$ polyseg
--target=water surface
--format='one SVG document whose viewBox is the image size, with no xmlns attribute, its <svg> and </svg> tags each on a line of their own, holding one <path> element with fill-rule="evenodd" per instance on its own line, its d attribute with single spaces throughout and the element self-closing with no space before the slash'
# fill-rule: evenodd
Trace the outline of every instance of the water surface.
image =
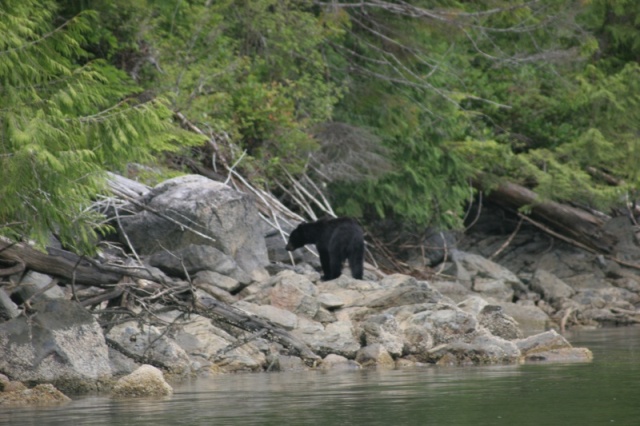
<svg viewBox="0 0 640 426">
<path fill-rule="evenodd" d="M 79 398 L 64 406 L 52 408 L 0 409 L 0 424 L 23 425 L 225 425 L 539 425 L 640 425 L 640 327 L 628 327 L 571 333 L 567 336 L 574 346 L 586 346 L 594 352 L 594 361 L 590 363 L 564 364 L 540 364 L 470 367 L 426 367 L 397 370 L 371 370 L 331 372 L 258 373 L 217 376 L 174 385 L 175 394 L 167 399 L 113 400 L 107 397 L 93 396 Z"/>
</svg>

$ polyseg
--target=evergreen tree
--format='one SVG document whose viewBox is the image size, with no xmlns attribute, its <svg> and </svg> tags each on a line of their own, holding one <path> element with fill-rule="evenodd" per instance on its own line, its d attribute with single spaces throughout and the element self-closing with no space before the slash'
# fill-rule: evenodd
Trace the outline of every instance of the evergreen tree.
<svg viewBox="0 0 640 426">
<path fill-rule="evenodd" d="M 96 15 L 87 11 L 64 21 L 57 14 L 56 3 L 48 0 L 4 0 L 0 12 L 0 235 L 16 240 L 29 239 L 43 246 L 54 232 L 65 245 L 80 251 L 91 251 L 95 242 L 95 231 L 105 228 L 100 215 L 90 208 L 91 201 L 103 187 L 105 169 L 121 169 L 126 162 L 148 158 L 155 151 L 171 148 L 169 111 L 158 98 L 144 101 L 136 96 L 136 88 L 123 72 L 89 55 L 83 47 L 94 26 Z"/>
</svg>

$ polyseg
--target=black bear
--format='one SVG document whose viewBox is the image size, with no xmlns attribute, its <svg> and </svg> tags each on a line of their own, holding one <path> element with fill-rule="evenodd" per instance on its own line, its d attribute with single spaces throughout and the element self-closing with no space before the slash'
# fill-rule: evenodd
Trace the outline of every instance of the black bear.
<svg viewBox="0 0 640 426">
<path fill-rule="evenodd" d="M 344 217 L 334 219 L 326 218 L 313 222 L 303 223 L 291 232 L 286 250 L 292 251 L 307 244 L 315 244 L 318 251 L 324 276 L 321 278 L 325 281 L 331 280 L 340 277 L 344 261 L 348 259 L 352 276 L 356 279 L 362 279 L 363 275 L 364 251 L 364 241 L 363 230 L 354 219 Z"/>
</svg>

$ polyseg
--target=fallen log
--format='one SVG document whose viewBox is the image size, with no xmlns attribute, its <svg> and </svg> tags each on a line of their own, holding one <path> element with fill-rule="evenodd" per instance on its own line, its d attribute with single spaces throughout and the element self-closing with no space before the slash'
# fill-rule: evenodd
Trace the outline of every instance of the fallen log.
<svg viewBox="0 0 640 426">
<path fill-rule="evenodd" d="M 25 243 L 15 243 L 0 237 L 0 259 L 16 262 L 23 264 L 25 268 L 65 279 L 78 284 L 100 286 L 117 283 L 122 278 L 122 274 L 103 270 L 82 257 L 71 252 L 60 249 L 48 249 L 48 253 L 39 251 Z"/>
<path fill-rule="evenodd" d="M 603 229 L 604 221 L 592 214 L 574 207 L 552 201 L 541 201 L 538 195 L 533 191 L 520 185 L 508 182 L 500 185 L 490 191 L 487 198 L 491 201 L 503 207 L 517 211 L 523 207 L 528 206 L 530 210 L 529 216 L 534 217 L 560 234 L 567 235 L 571 238 L 600 253 L 611 253 L 617 241 L 615 237 Z"/>
</svg>

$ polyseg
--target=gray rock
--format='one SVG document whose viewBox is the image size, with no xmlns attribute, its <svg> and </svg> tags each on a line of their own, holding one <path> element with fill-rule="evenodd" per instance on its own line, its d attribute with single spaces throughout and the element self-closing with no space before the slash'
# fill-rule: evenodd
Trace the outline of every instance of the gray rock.
<svg viewBox="0 0 640 426">
<path fill-rule="evenodd" d="M 109 358 L 111 370 L 112 374 L 117 377 L 129 374 L 136 370 L 140 365 L 130 358 L 110 347 L 109 350 Z"/>
<path fill-rule="evenodd" d="M 112 390 L 112 396 L 123 398 L 140 397 L 159 397 L 168 396 L 173 393 L 173 389 L 164 379 L 162 371 L 150 365 L 142 365 L 132 373 L 119 379 L 114 386 Z"/>
<path fill-rule="evenodd" d="M 513 340 L 522 338 L 524 333 L 519 329 L 518 324 L 514 319 L 506 314 L 501 306 L 493 305 L 487 305 L 482 310 L 478 316 L 479 323 L 493 334 L 506 340 Z"/>
<path fill-rule="evenodd" d="M 129 321 L 115 326 L 108 332 L 106 337 L 116 344 L 116 349 L 137 361 L 142 361 L 152 363 L 174 373 L 185 373 L 190 371 L 191 362 L 187 354 L 179 345 L 160 330 L 154 326 L 146 325 L 142 325 L 135 321 Z"/>
<path fill-rule="evenodd" d="M 0 370 L 17 380 L 54 383 L 58 388 L 77 391 L 77 387 L 95 387 L 98 380 L 110 377 L 111 373 L 107 346 L 100 327 L 91 314 L 77 303 L 60 299 L 42 300 L 32 306 L 37 313 L 27 318 L 22 316 L 0 324 Z"/>
<path fill-rule="evenodd" d="M 475 294 L 471 294 L 471 295 L 457 304 L 457 308 L 458 307 L 466 312 L 471 314 L 475 316 L 479 315 L 483 308 L 490 304 L 484 298 L 479 295 Z"/>
<path fill-rule="evenodd" d="M 630 310 L 635 310 L 635 305 L 640 303 L 640 295 L 632 291 L 630 291 L 624 288 L 612 287 L 605 288 L 599 289 L 595 291 L 606 301 L 607 305 L 613 308 L 618 308 Z"/>
<path fill-rule="evenodd" d="M 357 352 L 355 361 L 364 367 L 373 366 L 391 368 L 395 367 L 395 362 L 384 346 L 378 343 L 374 343 L 374 344 L 363 347 Z"/>
<path fill-rule="evenodd" d="M 528 337 L 527 338 L 518 340 L 515 342 L 522 354 L 522 355 L 527 356 L 540 352 L 547 352 L 553 350 L 560 349 L 571 348 L 570 343 L 562 336 L 553 330 Z"/>
<path fill-rule="evenodd" d="M 287 272 L 284 272 L 277 277 L 278 279 L 275 285 L 271 288 L 269 298 L 271 305 L 288 310 L 298 315 L 304 316 L 310 319 L 314 318 L 318 311 L 320 305 L 316 297 L 318 291 L 311 281 L 302 276 Z"/>
<path fill-rule="evenodd" d="M 29 389 L 22 389 L 9 392 L 4 392 L 0 393 L 0 407 L 48 406 L 66 404 L 72 400 L 50 384 L 41 384 Z"/>
<path fill-rule="evenodd" d="M 170 275 L 182 277 L 185 277 L 186 273 L 190 275 L 209 272 L 227 276 L 235 280 L 237 284 L 241 283 L 245 285 L 249 284 L 252 280 L 249 274 L 239 267 L 233 258 L 214 247 L 206 245 L 192 244 L 185 247 L 179 248 L 172 251 L 159 251 L 150 256 L 149 261 L 150 265 L 158 268 Z"/>
<path fill-rule="evenodd" d="M 192 315 L 189 320 L 179 324 L 175 336 L 175 342 L 188 354 L 192 361 L 200 362 L 200 368 L 207 369 L 213 372 L 228 372 L 261 371 L 266 364 L 266 357 L 256 346 L 260 341 L 253 340 L 236 347 L 232 346 L 238 343 L 238 339 L 227 332 L 213 325 L 209 319 L 198 315 Z M 192 362 L 192 369 L 197 369 Z"/>
<path fill-rule="evenodd" d="M 423 303 L 436 303 L 442 300 L 443 296 L 426 282 L 407 282 L 390 290 L 383 295 L 367 303 L 368 308 L 385 309 L 396 306 Z"/>
<path fill-rule="evenodd" d="M 268 365 L 267 371 L 278 371 L 282 372 L 287 371 L 305 371 L 309 369 L 299 357 L 290 356 L 279 354 L 277 354 L 272 356 L 267 359 Z"/>
<path fill-rule="evenodd" d="M 11 299 L 7 293 L 5 292 L 3 288 L 0 288 L 0 322 L 3 322 L 9 320 L 18 316 L 20 312 L 17 306 Z"/>
<path fill-rule="evenodd" d="M 353 324 L 349 321 L 338 321 L 329 324 L 321 330 L 313 333 L 305 333 L 300 328 L 292 332 L 303 340 L 315 353 L 321 356 L 325 356 L 329 354 L 334 354 L 341 355 L 352 360 L 361 346 L 354 336 Z"/>
<path fill-rule="evenodd" d="M 437 281 L 430 282 L 430 284 L 433 288 L 437 290 L 444 296 L 449 298 L 457 303 L 461 302 L 468 298 L 473 292 L 468 288 L 456 281 L 449 281 L 439 280 Z"/>
<path fill-rule="evenodd" d="M 324 370 L 356 370 L 361 368 L 360 364 L 354 361 L 342 356 L 334 354 L 329 354 L 321 361 L 320 368 Z"/>
<path fill-rule="evenodd" d="M 586 290 L 582 290 L 576 293 L 572 298 L 573 301 L 585 307 L 596 308 L 604 308 L 607 306 L 607 302 L 603 296 L 597 290 L 590 289 Z"/>
<path fill-rule="evenodd" d="M 401 327 L 405 328 L 410 325 L 419 326 L 429 333 L 433 338 L 434 344 L 438 345 L 460 339 L 477 331 L 478 326 L 478 322 L 475 316 L 463 311 L 455 306 L 438 303 L 430 306 L 430 309 L 415 313 L 402 323 Z"/>
<path fill-rule="evenodd" d="M 531 354 L 525 356 L 525 362 L 559 362 L 563 363 L 572 362 L 589 362 L 593 360 L 593 353 L 587 348 L 563 348 L 561 349 L 556 349 L 542 352 L 538 352 Z"/>
<path fill-rule="evenodd" d="M 520 352 L 515 343 L 500 338 L 487 333 L 479 333 L 471 336 L 467 339 L 462 339 L 440 345 L 435 347 L 428 352 L 430 360 L 440 365 L 471 365 L 482 364 L 515 363 L 520 359 Z"/>
<path fill-rule="evenodd" d="M 321 306 L 314 317 L 313 320 L 321 323 L 324 324 L 337 321 L 337 317 L 333 311 L 329 311 L 329 310 Z"/>
<path fill-rule="evenodd" d="M 178 225 L 147 209 L 141 209 L 136 214 L 129 216 L 121 216 L 122 231 L 140 254 L 147 255 L 166 251 L 171 252 L 193 245 L 211 246 L 232 257 L 243 270 L 251 275 L 252 279 L 259 280 L 268 276 L 264 267 L 269 263 L 264 238 L 257 238 L 265 233 L 256 207 L 249 196 L 236 191 L 225 185 L 197 175 L 188 175 L 168 180 L 155 187 L 138 201 L 150 209 L 170 217 L 183 225 Z"/>
<path fill-rule="evenodd" d="M 339 297 L 333 294 L 329 293 L 323 293 L 318 295 L 317 299 L 319 304 L 324 308 L 329 309 L 334 309 L 342 307 L 345 305 L 344 301 Z"/>
<path fill-rule="evenodd" d="M 256 315 L 269 321 L 287 330 L 293 330 L 298 325 L 298 318 L 293 312 L 270 305 L 258 305 L 244 301 L 240 301 L 232 305 L 246 312 Z"/>
<path fill-rule="evenodd" d="M 383 288 L 387 289 L 391 289 L 396 288 L 402 286 L 417 286 L 418 282 L 414 277 L 402 274 L 396 273 L 387 276 L 380 280 L 379 285 Z"/>
<path fill-rule="evenodd" d="M 566 298 L 570 298 L 575 294 L 575 290 L 563 281 L 554 275 L 543 269 L 538 268 L 534 273 L 532 278 L 529 284 L 532 290 L 538 293 L 547 301 L 551 303 L 557 303 Z"/>
<path fill-rule="evenodd" d="M 457 250 L 453 250 L 451 254 L 454 267 L 452 272 L 461 283 L 466 284 L 470 289 L 473 282 L 474 278 L 481 278 L 493 280 L 501 280 L 504 284 L 513 288 L 515 286 L 522 286 L 520 279 L 514 273 L 498 264 L 478 255 Z"/>
<path fill-rule="evenodd" d="M 359 325 L 362 331 L 362 340 L 368 345 L 380 344 L 392 356 L 397 357 L 402 354 L 405 343 L 398 322 L 395 317 L 389 314 L 380 314 L 369 317 Z"/>
<path fill-rule="evenodd" d="M 293 257 L 295 264 L 305 261 L 304 256 L 306 250 L 296 250 L 293 252 L 288 252 L 285 248 L 288 240 L 288 236 L 290 233 L 297 225 L 291 224 L 281 221 L 279 223 L 282 229 L 283 233 L 278 230 L 269 231 L 265 236 L 265 240 L 270 263 L 281 263 L 291 265 L 291 257 Z"/>
<path fill-rule="evenodd" d="M 51 276 L 33 271 L 28 271 L 17 286 L 12 293 L 12 297 L 17 298 L 21 301 L 25 301 L 35 295 L 34 301 L 46 299 L 64 299 L 64 292 L 58 285 L 54 285 L 42 293 L 39 293 L 50 284 L 54 280 Z"/>
<path fill-rule="evenodd" d="M 403 335 L 405 343 L 405 347 L 403 349 L 403 354 L 411 355 L 416 360 L 422 362 L 429 362 L 430 360 L 427 352 L 434 347 L 434 339 L 430 332 L 423 327 L 418 325 L 406 325 L 403 330 Z"/>
<path fill-rule="evenodd" d="M 196 283 L 194 280 L 194 283 L 197 289 L 195 292 L 196 298 L 198 299 L 202 297 L 206 294 L 210 297 L 228 304 L 234 304 L 238 299 L 237 297 L 230 294 L 228 292 L 208 283 L 200 281 Z"/>
<path fill-rule="evenodd" d="M 319 282 L 315 285 L 320 294 L 330 294 L 334 296 L 343 303 L 343 309 L 355 306 L 364 306 L 373 300 L 394 290 L 392 289 L 383 289 L 379 283 L 354 279 L 343 274 L 338 278 L 334 280 L 323 282 Z"/>
<path fill-rule="evenodd" d="M 490 298 L 496 301 L 502 301 L 507 302 L 513 300 L 514 292 L 512 286 L 507 284 L 504 279 L 498 279 L 478 277 L 474 277 L 472 280 L 472 290 L 487 298 Z"/>
<path fill-rule="evenodd" d="M 238 292 L 243 288 L 243 284 L 239 281 L 229 276 L 234 274 L 225 275 L 213 271 L 205 270 L 197 273 L 193 278 L 193 282 L 196 287 L 199 287 L 203 284 L 213 285 L 214 286 L 229 293 L 233 293 L 234 294 Z M 238 272 L 245 273 L 238 269 Z"/>
<path fill-rule="evenodd" d="M 541 309 L 537 306 L 532 304 L 521 304 L 519 301 L 518 304 L 503 302 L 499 304 L 504 310 L 506 315 L 514 319 L 518 324 L 522 332 L 526 335 L 538 333 L 549 329 L 552 324 L 551 318 Z"/>
</svg>

